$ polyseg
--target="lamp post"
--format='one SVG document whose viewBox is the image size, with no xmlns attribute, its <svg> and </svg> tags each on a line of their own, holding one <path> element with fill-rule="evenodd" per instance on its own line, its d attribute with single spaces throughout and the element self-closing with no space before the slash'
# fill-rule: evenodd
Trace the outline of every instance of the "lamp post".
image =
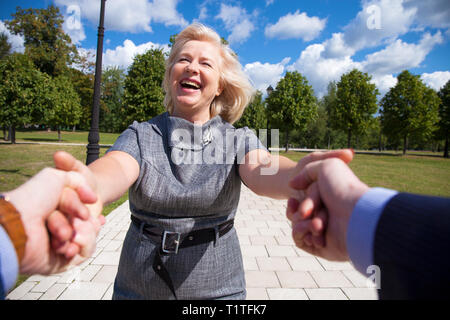
<svg viewBox="0 0 450 320">
<path fill-rule="evenodd" d="M 96 57 L 96 67 L 94 85 L 94 92 L 92 112 L 91 125 L 90 131 L 88 137 L 87 153 L 86 164 L 88 165 L 94 161 L 99 158 L 99 113 L 100 93 L 100 89 L 102 69 L 102 56 L 103 48 L 104 26 L 104 18 L 105 4 L 106 0 L 101 0 L 100 17 L 98 32 L 97 52 Z"/>
<path fill-rule="evenodd" d="M 269 114 L 267 106 L 267 101 L 266 104 L 266 121 L 267 137 L 268 150 L 270 150 L 269 147 L 269 140 L 270 142 L 272 138 L 271 133 L 269 127 Z M 270 84 L 269 86 L 266 90 L 267 94 L 268 95 L 266 99 L 270 97 L 270 96 L 274 90 L 272 86 Z"/>
</svg>

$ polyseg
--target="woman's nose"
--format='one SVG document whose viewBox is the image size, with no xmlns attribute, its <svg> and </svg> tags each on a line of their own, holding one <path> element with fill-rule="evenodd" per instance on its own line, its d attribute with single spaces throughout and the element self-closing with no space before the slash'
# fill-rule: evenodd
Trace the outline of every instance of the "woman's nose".
<svg viewBox="0 0 450 320">
<path fill-rule="evenodd" d="M 189 63 L 186 67 L 186 71 L 192 73 L 197 74 L 199 69 L 198 68 L 198 63 L 194 62 Z"/>
</svg>

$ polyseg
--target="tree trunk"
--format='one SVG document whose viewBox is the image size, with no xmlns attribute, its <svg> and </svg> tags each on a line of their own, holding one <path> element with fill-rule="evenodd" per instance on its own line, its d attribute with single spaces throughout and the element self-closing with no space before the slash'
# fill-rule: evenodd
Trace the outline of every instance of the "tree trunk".
<svg viewBox="0 0 450 320">
<path fill-rule="evenodd" d="M 288 152 L 289 150 L 289 144 L 288 146 L 289 140 L 289 129 L 286 129 L 286 137 L 285 142 L 286 140 L 286 146 L 285 151 Z"/>
<path fill-rule="evenodd" d="M 351 148 L 351 138 L 352 136 L 351 129 L 348 129 L 347 144 L 347 148 Z"/>
<path fill-rule="evenodd" d="M 449 158 L 449 151 L 448 153 L 449 145 L 449 136 L 447 132 L 445 143 L 444 152 L 444 158 Z"/>
<path fill-rule="evenodd" d="M 379 139 L 379 152 L 383 151 L 382 150 L 382 144 L 381 146 L 382 136 L 381 132 L 380 130 Z"/>
<path fill-rule="evenodd" d="M 9 137 L 12 144 L 15 144 L 16 143 L 15 134 L 15 127 L 13 126 L 10 127 Z"/>
<path fill-rule="evenodd" d="M 403 151 L 403 155 L 407 154 L 406 153 L 406 152 L 408 145 L 408 138 L 406 134 L 404 137 Z"/>
<path fill-rule="evenodd" d="M 57 126 L 58 136 L 58 141 L 61 142 L 61 129 L 59 125 Z"/>
</svg>

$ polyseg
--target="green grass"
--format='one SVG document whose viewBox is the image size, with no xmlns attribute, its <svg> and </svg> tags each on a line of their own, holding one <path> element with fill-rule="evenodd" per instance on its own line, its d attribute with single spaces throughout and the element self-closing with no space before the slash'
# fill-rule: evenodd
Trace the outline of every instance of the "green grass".
<svg viewBox="0 0 450 320">
<path fill-rule="evenodd" d="M 74 132 L 70 131 L 61 131 L 61 141 L 58 141 L 58 135 L 57 131 L 53 131 L 49 132 L 45 131 L 16 131 L 16 141 L 31 142 L 51 142 L 74 143 L 79 143 L 88 144 L 88 136 L 89 132 L 85 131 L 78 131 Z M 119 135 L 120 134 L 114 133 L 100 133 L 100 140 L 99 144 L 113 144 Z"/>
<path fill-rule="evenodd" d="M 450 197 L 450 160 L 440 157 L 429 155 L 378 155 L 356 154 L 353 161 L 350 163 L 350 167 L 360 179 L 371 187 L 383 187 L 398 190 L 404 192 L 418 193 L 439 196 Z M 278 153 L 295 161 L 297 161 L 307 155 L 307 153 L 298 152 Z"/>
</svg>

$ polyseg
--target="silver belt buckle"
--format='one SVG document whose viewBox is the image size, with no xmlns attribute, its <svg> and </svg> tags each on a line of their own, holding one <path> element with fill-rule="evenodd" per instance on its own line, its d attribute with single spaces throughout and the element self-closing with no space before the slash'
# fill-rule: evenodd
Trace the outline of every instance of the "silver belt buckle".
<svg viewBox="0 0 450 320">
<path fill-rule="evenodd" d="M 166 231 L 164 231 L 162 242 L 162 252 L 170 254 L 177 254 L 178 252 L 179 245 L 180 241 L 180 233 L 176 232 Z"/>
</svg>

